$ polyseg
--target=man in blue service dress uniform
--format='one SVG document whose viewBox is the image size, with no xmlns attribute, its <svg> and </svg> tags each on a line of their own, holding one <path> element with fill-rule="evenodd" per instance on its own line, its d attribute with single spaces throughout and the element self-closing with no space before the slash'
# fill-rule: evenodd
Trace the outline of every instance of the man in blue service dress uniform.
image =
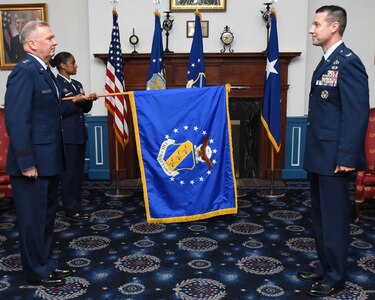
<svg viewBox="0 0 375 300">
<path fill-rule="evenodd" d="M 332 295 L 341 291 L 345 288 L 346 268 L 350 236 L 350 217 L 349 184 L 351 172 L 365 169 L 365 157 L 364 142 L 367 128 L 369 111 L 369 98 L 368 77 L 361 61 L 355 53 L 346 47 L 342 40 L 342 36 L 346 26 L 346 11 L 340 7 L 331 5 L 321 7 L 316 11 L 310 31 L 314 45 L 323 47 L 324 58 L 313 73 L 310 93 L 304 167 L 309 173 L 311 187 L 312 231 L 315 241 L 319 262 L 312 271 L 302 271 L 297 274 L 299 279 L 315 282 L 307 291 L 309 296 L 323 297 Z"/>
<path fill-rule="evenodd" d="M 36 284 L 47 286 L 56 286 L 65 284 L 63 277 L 71 275 L 72 271 L 58 269 L 57 262 L 50 257 L 52 248 L 55 217 L 57 206 L 58 176 L 64 168 L 64 161 L 60 106 L 60 98 L 55 79 L 47 65 L 48 61 L 54 54 L 57 43 L 55 37 L 47 23 L 39 21 L 31 21 L 24 26 L 21 35 L 21 40 L 27 53 L 24 59 L 19 62 L 8 77 L 5 99 L 5 116 L 6 126 L 10 141 L 7 160 L 7 172 L 10 176 L 14 194 L 14 201 L 19 232 L 21 261 L 25 279 Z"/>
</svg>

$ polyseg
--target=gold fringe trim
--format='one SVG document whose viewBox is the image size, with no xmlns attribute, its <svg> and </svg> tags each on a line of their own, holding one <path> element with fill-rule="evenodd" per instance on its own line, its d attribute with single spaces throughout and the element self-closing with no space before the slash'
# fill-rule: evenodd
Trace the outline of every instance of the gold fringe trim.
<svg viewBox="0 0 375 300">
<path fill-rule="evenodd" d="M 198 16 L 199 16 L 200 20 L 202 20 L 202 16 L 200 12 L 198 11 L 200 10 L 195 10 L 194 14 Z"/>
<path fill-rule="evenodd" d="M 279 153 L 281 148 L 281 145 L 279 146 L 273 136 L 269 128 L 268 124 L 264 118 L 262 114 L 261 116 L 261 120 L 263 125 L 264 126 L 268 136 L 271 142 L 277 153 Z"/>
</svg>

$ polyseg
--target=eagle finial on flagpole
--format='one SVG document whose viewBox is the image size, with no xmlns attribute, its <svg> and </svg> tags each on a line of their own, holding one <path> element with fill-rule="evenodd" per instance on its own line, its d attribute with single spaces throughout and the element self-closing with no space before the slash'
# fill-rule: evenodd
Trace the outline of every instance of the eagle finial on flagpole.
<svg viewBox="0 0 375 300">
<path fill-rule="evenodd" d="M 194 1 L 196 4 L 196 11 L 199 11 L 199 4 L 201 4 L 201 0 L 196 0 Z"/>
<path fill-rule="evenodd" d="M 111 2 L 113 6 L 113 10 L 116 10 L 117 6 L 117 5 L 119 2 L 119 0 L 110 0 L 110 4 Z"/>
<path fill-rule="evenodd" d="M 154 5 L 155 7 L 155 11 L 158 11 L 158 8 L 161 3 L 161 0 L 153 0 Z"/>
</svg>

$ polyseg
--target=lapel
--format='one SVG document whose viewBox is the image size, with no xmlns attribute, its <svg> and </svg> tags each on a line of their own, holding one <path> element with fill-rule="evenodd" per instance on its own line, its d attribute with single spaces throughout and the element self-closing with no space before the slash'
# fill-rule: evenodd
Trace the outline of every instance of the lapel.
<svg viewBox="0 0 375 300">
<path fill-rule="evenodd" d="M 53 74 L 49 75 L 47 71 L 44 67 L 44 66 L 40 64 L 40 62 L 31 55 L 27 55 L 27 58 L 34 63 L 40 75 L 41 75 L 51 88 L 52 91 L 55 96 L 57 101 L 60 101 L 59 95 L 57 93 L 57 88 L 56 90 L 57 84 L 58 83 L 54 83 L 53 78 L 50 76 L 54 76 Z"/>
<path fill-rule="evenodd" d="M 319 66 L 317 68 L 314 72 L 312 78 L 311 83 L 311 87 L 310 92 L 312 92 L 312 91 L 316 85 L 316 81 L 320 78 L 321 78 L 324 72 L 326 72 L 329 67 L 335 59 L 337 55 L 342 49 L 346 48 L 345 44 L 343 43 L 341 43 L 331 54 L 325 62 Z"/>
<path fill-rule="evenodd" d="M 79 86 L 76 84 L 75 84 L 73 79 L 72 78 L 71 82 L 67 81 L 65 78 L 59 75 L 57 76 L 59 82 L 60 82 L 62 89 L 64 97 L 73 96 L 79 94 Z"/>
</svg>

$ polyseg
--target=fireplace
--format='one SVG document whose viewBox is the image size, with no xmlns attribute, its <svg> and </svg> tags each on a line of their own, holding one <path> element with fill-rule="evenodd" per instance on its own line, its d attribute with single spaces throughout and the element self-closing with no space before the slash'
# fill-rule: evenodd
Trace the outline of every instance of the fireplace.
<svg viewBox="0 0 375 300">
<path fill-rule="evenodd" d="M 253 100 L 249 99 L 244 101 L 242 100 L 231 99 L 230 104 L 230 113 L 232 129 L 232 141 L 234 157 L 235 172 L 237 178 L 259 178 L 259 137 L 260 115 L 260 100 Z"/>
<path fill-rule="evenodd" d="M 211 53 L 205 54 L 206 77 L 208 86 L 216 85 L 231 84 L 232 89 L 229 95 L 230 110 L 233 135 L 234 154 L 236 177 L 241 178 L 270 178 L 271 160 L 271 145 L 263 128 L 260 124 L 260 114 L 263 96 L 264 77 L 266 65 L 266 53 L 262 52 L 256 53 Z M 146 81 L 150 57 L 150 54 L 123 54 L 125 80 L 127 90 L 144 90 L 146 86 Z M 186 83 L 187 66 L 189 58 L 189 53 L 173 53 L 165 55 L 164 59 L 166 71 L 167 88 L 178 88 L 185 87 Z M 130 113 L 130 141 L 125 150 L 125 155 L 119 155 L 119 178 L 139 178 L 139 171 L 132 124 Z M 285 134 L 288 79 L 288 65 L 293 58 L 301 54 L 296 52 L 280 53 L 281 101 L 281 143 L 285 146 Z M 115 177 L 115 140 L 112 126 L 108 126 L 111 178 Z M 274 163 L 275 179 L 281 178 L 281 171 L 284 165 L 284 159 L 285 151 L 283 147 L 275 156 Z M 94 54 L 95 57 L 100 58 L 106 65 L 108 54 Z M 113 117 L 109 115 L 108 122 L 112 125 Z"/>
</svg>

